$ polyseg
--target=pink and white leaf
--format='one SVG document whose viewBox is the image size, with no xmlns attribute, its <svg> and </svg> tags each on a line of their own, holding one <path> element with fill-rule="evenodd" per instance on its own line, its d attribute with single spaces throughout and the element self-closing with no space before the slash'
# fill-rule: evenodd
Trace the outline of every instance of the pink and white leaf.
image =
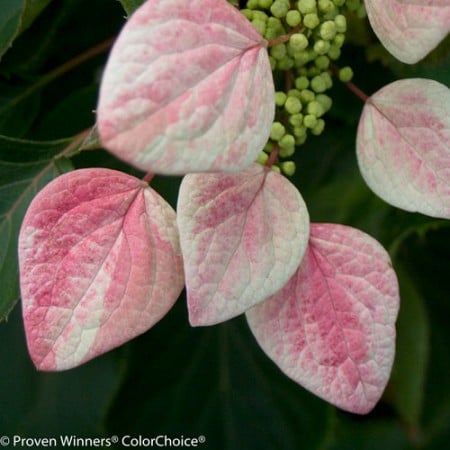
<svg viewBox="0 0 450 450">
<path fill-rule="evenodd" d="M 260 346 L 284 373 L 319 397 L 347 411 L 362 414 L 369 412 L 379 400 L 388 381 L 395 352 L 395 325 L 399 304 L 399 296 L 397 280 L 388 255 L 378 242 L 364 233 L 349 226 L 311 223 L 309 246 L 299 269 L 282 290 L 246 313 L 248 323 Z"/>
<path fill-rule="evenodd" d="M 266 47 L 267 43 L 245 17 L 225 0 L 148 0 L 129 19 L 114 45 L 103 76 L 98 107 L 98 128 L 103 145 L 118 157 L 141 169 L 155 173 L 176 174 L 205 171 L 237 171 L 248 166 L 254 161 L 268 139 L 274 114 L 274 85 Z"/>
<path fill-rule="evenodd" d="M 184 263 L 190 324 L 195 325 L 211 325 L 235 317 L 279 290 L 290 278 L 299 266 L 307 245 L 309 232 L 309 219 L 307 209 L 299 192 L 286 178 L 256 163 L 238 174 L 192 174 L 185 176 L 180 188 L 177 211 L 177 218 Z"/>
<path fill-rule="evenodd" d="M 24 218 L 19 237 L 20 282 L 23 314 L 28 347 L 32 360 L 38 369 L 49 371 L 67 369 L 81 364 L 121 344 L 146 331 L 164 316 L 177 299 L 184 285 L 183 270 L 174 210 L 144 182 L 126 174 L 108 169 L 82 169 L 61 176 L 50 183 L 34 198 Z"/>
<path fill-rule="evenodd" d="M 357 153 L 360 170 L 369 187 L 385 201 L 404 210 L 418 212 L 435 217 L 450 218 L 450 90 L 445 86 L 433 80 L 419 79 L 406 79 L 389 84 L 374 94 L 366 103 L 360 119 L 357 136 Z"/>
<path fill-rule="evenodd" d="M 405 63 L 413 64 L 422 59 L 446 37 L 450 30 L 450 4 L 448 0 L 364 0 L 369 20 L 374 31 L 386 49 L 399 60 Z"/>
</svg>

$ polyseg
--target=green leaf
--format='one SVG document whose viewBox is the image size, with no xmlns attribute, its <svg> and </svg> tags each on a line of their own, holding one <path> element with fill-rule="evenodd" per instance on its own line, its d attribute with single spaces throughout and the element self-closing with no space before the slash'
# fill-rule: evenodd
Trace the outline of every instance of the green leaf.
<svg viewBox="0 0 450 450">
<path fill-rule="evenodd" d="M 0 10 L 0 58 L 7 50 L 11 45 L 20 27 L 20 22 L 23 6 L 23 2 L 19 2 L 16 0 L 3 0 L 1 9 Z"/>
<path fill-rule="evenodd" d="M 2 0 L 2 5 L 0 9 L 0 59 L 12 44 L 14 40 L 22 31 L 26 29 L 50 2 L 52 0 Z"/>
<path fill-rule="evenodd" d="M 426 302 L 427 311 L 430 322 L 430 360 L 427 373 L 422 422 L 423 429 L 427 440 L 440 440 L 439 435 L 449 436 L 450 408 L 450 365 L 448 355 L 448 344 L 450 340 L 450 328 L 447 323 L 450 315 L 450 304 L 448 296 L 448 275 L 450 264 L 450 225 L 433 230 L 429 230 L 426 234 L 412 235 L 404 244 L 399 254 L 419 287 Z"/>
<path fill-rule="evenodd" d="M 391 224 L 391 228 L 385 227 L 384 234 L 390 237 L 388 250 L 392 258 L 395 258 L 399 250 L 406 240 L 413 235 L 424 236 L 430 231 L 437 230 L 441 228 L 446 228 L 449 226 L 449 222 L 444 219 L 436 219 L 417 213 L 407 213 L 395 208 L 387 218 L 387 222 Z"/>
<path fill-rule="evenodd" d="M 367 56 L 369 61 L 375 61 L 379 60 L 382 64 L 390 68 L 395 75 L 399 78 L 424 78 L 433 79 L 445 85 L 450 85 L 450 72 L 448 69 L 450 61 L 450 36 L 447 36 L 437 47 L 422 60 L 415 64 L 411 65 L 402 63 L 391 55 L 381 44 L 376 44 L 372 45 L 367 48 Z"/>
<path fill-rule="evenodd" d="M 26 92 L 26 87 L 18 87 L 9 85 L 5 83 L 0 83 L 0 135 L 6 135 L 18 137 L 22 136 L 28 131 L 39 112 L 40 94 L 36 93 L 33 95 L 22 97 L 24 92 Z"/>
<path fill-rule="evenodd" d="M 450 222 L 447 220 L 447 226 L 442 226 L 419 233 L 414 233 L 407 237 L 399 248 L 395 261 L 400 263 L 400 277 L 404 269 L 412 280 L 423 298 L 423 304 L 426 309 L 426 319 L 429 324 L 429 336 L 428 361 L 423 398 L 423 402 L 419 426 L 409 425 L 408 432 L 416 448 L 423 448 L 428 450 L 445 448 L 450 436 L 450 386 L 448 382 L 450 378 L 450 367 L 448 355 L 448 344 L 450 340 L 450 328 L 448 324 L 448 318 L 450 314 L 450 304 L 448 300 L 448 269 L 450 265 Z M 414 358 L 416 339 L 409 350 Z M 411 333 L 415 333 L 415 323 L 410 323 Z M 413 371 L 422 371 L 421 367 L 411 367 Z M 400 382 L 409 383 L 405 375 Z M 410 372 L 407 376 L 415 376 L 414 372 Z M 416 312 L 421 312 L 417 307 Z"/>
<path fill-rule="evenodd" d="M 96 123 L 92 128 L 89 134 L 86 138 L 82 143 L 80 147 L 83 150 L 94 150 L 102 148 L 98 131 Z"/>
<path fill-rule="evenodd" d="M 33 139 L 40 140 L 42 139 L 49 140 L 59 139 L 63 137 L 73 135 L 84 129 L 88 128 L 95 121 L 95 117 L 92 111 L 95 109 L 98 93 L 98 84 L 93 84 L 69 93 L 57 104 L 47 112 L 42 112 L 39 118 L 39 123 L 33 131 Z"/>
<path fill-rule="evenodd" d="M 21 140 L 0 136 L 0 278 L 0 284 L 2 288 L 0 299 L 0 321 L 5 320 L 19 297 L 17 249 L 17 240 L 22 220 L 28 206 L 35 194 L 50 181 L 61 173 L 56 163 L 58 157 L 62 156 L 70 141 L 66 139 L 52 142 L 37 142 Z M 68 169 L 66 160 L 64 170 Z"/>
<path fill-rule="evenodd" d="M 387 396 L 403 420 L 410 425 L 418 426 L 423 404 L 426 372 L 429 358 L 429 324 L 423 298 L 410 274 L 405 269 L 401 262 L 397 261 L 394 266 L 399 279 L 401 298 L 401 304 L 397 324 L 397 335 L 396 356 L 389 386 L 387 390 L 390 395 Z"/>
<path fill-rule="evenodd" d="M 164 434 L 196 437 L 202 435 L 206 437 L 206 448 L 221 450 L 248 449 L 271 450 L 296 450 L 302 448 L 312 450 L 320 448 L 330 432 L 330 413 L 334 408 L 311 394 L 282 374 L 257 345 L 243 317 L 213 327 L 191 328 L 186 317 L 185 299 L 180 299 L 174 309 L 152 330 L 127 345 L 128 372 L 120 392 L 116 398 L 109 416 L 108 428 L 114 433 L 136 435 L 148 433 L 149 427 L 153 435 Z"/>
<path fill-rule="evenodd" d="M 144 0 L 119 0 L 122 6 L 126 12 L 128 16 L 128 17 L 141 5 L 146 1 Z"/>
<path fill-rule="evenodd" d="M 409 446 L 407 433 L 398 421 L 382 417 L 377 417 L 372 414 L 366 417 L 360 418 L 356 416 L 344 415 L 339 413 L 337 416 L 336 433 L 334 440 L 331 445 L 324 447 L 324 450 L 406 450 L 412 450 L 416 447 Z"/>
<path fill-rule="evenodd" d="M 48 5 L 52 0 L 25 0 L 24 7 L 22 15 L 20 28 L 19 30 L 19 34 L 29 27 L 37 17 Z"/>
<path fill-rule="evenodd" d="M 53 373 L 37 372 L 32 364 L 27 351 L 20 310 L 16 309 L 11 315 L 9 321 L 0 326 L 0 360 L 8 363 L 2 365 L 2 375 L 0 379 L 0 420 L 1 432 L 7 435 L 21 435 L 25 437 L 37 437 L 41 436 L 54 437 L 58 439 L 59 435 L 74 435 L 92 437 L 102 437 L 105 432 L 103 425 L 107 411 L 119 387 L 123 371 L 122 364 L 117 357 L 117 353 L 109 353 L 81 367 L 67 372 Z"/>
</svg>

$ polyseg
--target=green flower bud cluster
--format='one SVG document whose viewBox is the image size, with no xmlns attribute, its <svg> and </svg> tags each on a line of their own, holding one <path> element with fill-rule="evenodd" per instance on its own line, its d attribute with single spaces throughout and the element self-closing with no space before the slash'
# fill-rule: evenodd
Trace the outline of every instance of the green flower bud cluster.
<svg viewBox="0 0 450 450">
<path fill-rule="evenodd" d="M 285 160 L 293 156 L 297 147 L 305 142 L 309 134 L 320 135 L 325 127 L 324 115 L 332 107 L 332 100 L 326 93 L 333 85 L 330 68 L 330 64 L 339 58 L 347 29 L 346 13 L 351 12 L 361 15 L 365 13 L 363 0 L 247 0 L 246 9 L 240 10 L 269 43 L 269 58 L 277 89 L 275 95 L 276 111 L 275 120 L 272 126 L 269 141 L 258 159 L 261 164 L 265 164 L 274 148 L 278 150 L 278 156 L 281 161 L 271 168 L 291 176 L 295 170 L 294 161 Z M 345 82 L 350 80 L 353 74 L 350 67 L 344 67 L 339 72 L 339 79 Z"/>
</svg>

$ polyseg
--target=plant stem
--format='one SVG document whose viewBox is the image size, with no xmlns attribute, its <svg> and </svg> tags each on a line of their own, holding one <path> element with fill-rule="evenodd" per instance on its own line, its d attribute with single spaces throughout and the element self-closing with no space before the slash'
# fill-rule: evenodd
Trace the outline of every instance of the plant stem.
<svg viewBox="0 0 450 450">
<path fill-rule="evenodd" d="M 275 144 L 265 165 L 266 167 L 271 168 L 273 164 L 274 164 L 277 162 L 278 158 L 279 148 L 278 143 L 275 143 Z"/>
<path fill-rule="evenodd" d="M 352 82 L 345 82 L 344 84 L 346 85 L 349 90 L 350 90 L 364 102 L 364 103 L 368 101 L 366 100 L 369 100 L 369 96 L 366 94 Z"/>
<path fill-rule="evenodd" d="M 69 158 L 76 155 L 81 152 L 81 146 L 85 140 L 89 135 L 91 132 L 91 128 L 88 128 L 77 134 L 72 141 L 64 150 L 61 154 L 60 156 L 65 156 L 63 157 Z"/>
<path fill-rule="evenodd" d="M 94 57 L 108 50 L 112 45 L 115 39 L 116 38 L 111 38 L 78 55 L 45 75 L 35 83 L 27 88 L 19 95 L 15 97 L 8 102 L 0 109 L 0 113 L 16 105 L 35 92 L 59 77 L 72 70 L 81 64 Z"/>
<path fill-rule="evenodd" d="M 302 30 L 303 26 L 304 25 L 300 24 L 295 27 L 288 33 L 284 35 L 282 35 L 268 41 L 268 47 L 270 47 L 287 42 L 288 40 L 289 42 L 290 37 L 295 34 Z"/>
<path fill-rule="evenodd" d="M 149 172 L 141 179 L 144 181 L 148 183 L 149 185 L 151 181 L 154 177 L 154 173 Z"/>
<path fill-rule="evenodd" d="M 287 92 L 292 89 L 294 79 L 293 74 L 291 70 L 287 70 L 285 74 L 285 92 Z"/>
<path fill-rule="evenodd" d="M 353 83 L 354 82 L 348 81 L 350 82 L 343 82 L 350 91 L 351 91 L 365 103 L 369 100 L 369 96 Z M 330 67 L 331 72 L 339 79 L 339 68 L 333 64 L 331 64 Z"/>
</svg>

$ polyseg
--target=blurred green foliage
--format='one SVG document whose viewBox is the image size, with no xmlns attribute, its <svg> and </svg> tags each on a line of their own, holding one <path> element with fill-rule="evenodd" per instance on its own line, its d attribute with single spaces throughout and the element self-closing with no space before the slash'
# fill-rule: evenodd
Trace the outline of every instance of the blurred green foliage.
<svg viewBox="0 0 450 450">
<path fill-rule="evenodd" d="M 0 434 L 28 437 L 70 435 L 97 437 L 128 434 L 132 435 L 207 436 L 202 448 L 215 450 L 228 449 L 292 450 L 445 449 L 450 441 L 450 398 L 448 345 L 450 332 L 447 321 L 450 314 L 447 279 L 450 263 L 450 230 L 448 222 L 396 210 L 375 197 L 363 182 L 356 165 L 355 134 L 362 103 L 338 83 L 331 93 L 334 103 L 327 120 L 327 129 L 320 137 L 310 138 L 296 155 L 297 173 L 292 181 L 298 186 L 309 208 L 312 221 L 336 222 L 357 227 L 377 238 L 391 253 L 401 286 L 401 309 L 398 321 L 397 355 L 391 380 L 383 398 L 372 413 L 362 417 L 344 413 L 323 402 L 285 377 L 259 349 L 242 317 L 214 327 L 194 329 L 188 325 L 185 298 L 181 297 L 172 311 L 149 332 L 115 350 L 76 369 L 61 373 L 37 373 L 28 358 L 19 304 L 0 327 Z M 140 1 L 86 0 L 31 1 L 37 9 L 26 17 L 28 28 L 22 32 L 25 2 L 3 1 L 0 18 L 0 108 L 0 146 L 0 316 L 4 317 L 18 298 L 16 245 L 21 216 L 35 192 L 54 176 L 73 167 L 109 167 L 140 175 L 101 149 L 82 152 L 69 159 L 62 158 L 69 142 L 64 140 L 94 126 L 98 86 L 108 52 L 103 51 L 79 64 L 70 65 L 73 58 L 117 35 L 125 19 Z M 380 52 L 366 21 L 357 30 L 361 40 L 356 39 L 344 49 L 342 65 L 350 64 L 355 72 L 354 82 L 369 94 L 396 78 L 410 76 L 414 69 L 402 68 Z M 420 63 L 419 73 L 442 80 L 448 69 L 449 48 L 446 42 L 430 58 Z M 151 185 L 175 206 L 180 178 L 156 177 Z M 70 69 L 54 77 L 55 69 L 68 62 Z"/>
</svg>

